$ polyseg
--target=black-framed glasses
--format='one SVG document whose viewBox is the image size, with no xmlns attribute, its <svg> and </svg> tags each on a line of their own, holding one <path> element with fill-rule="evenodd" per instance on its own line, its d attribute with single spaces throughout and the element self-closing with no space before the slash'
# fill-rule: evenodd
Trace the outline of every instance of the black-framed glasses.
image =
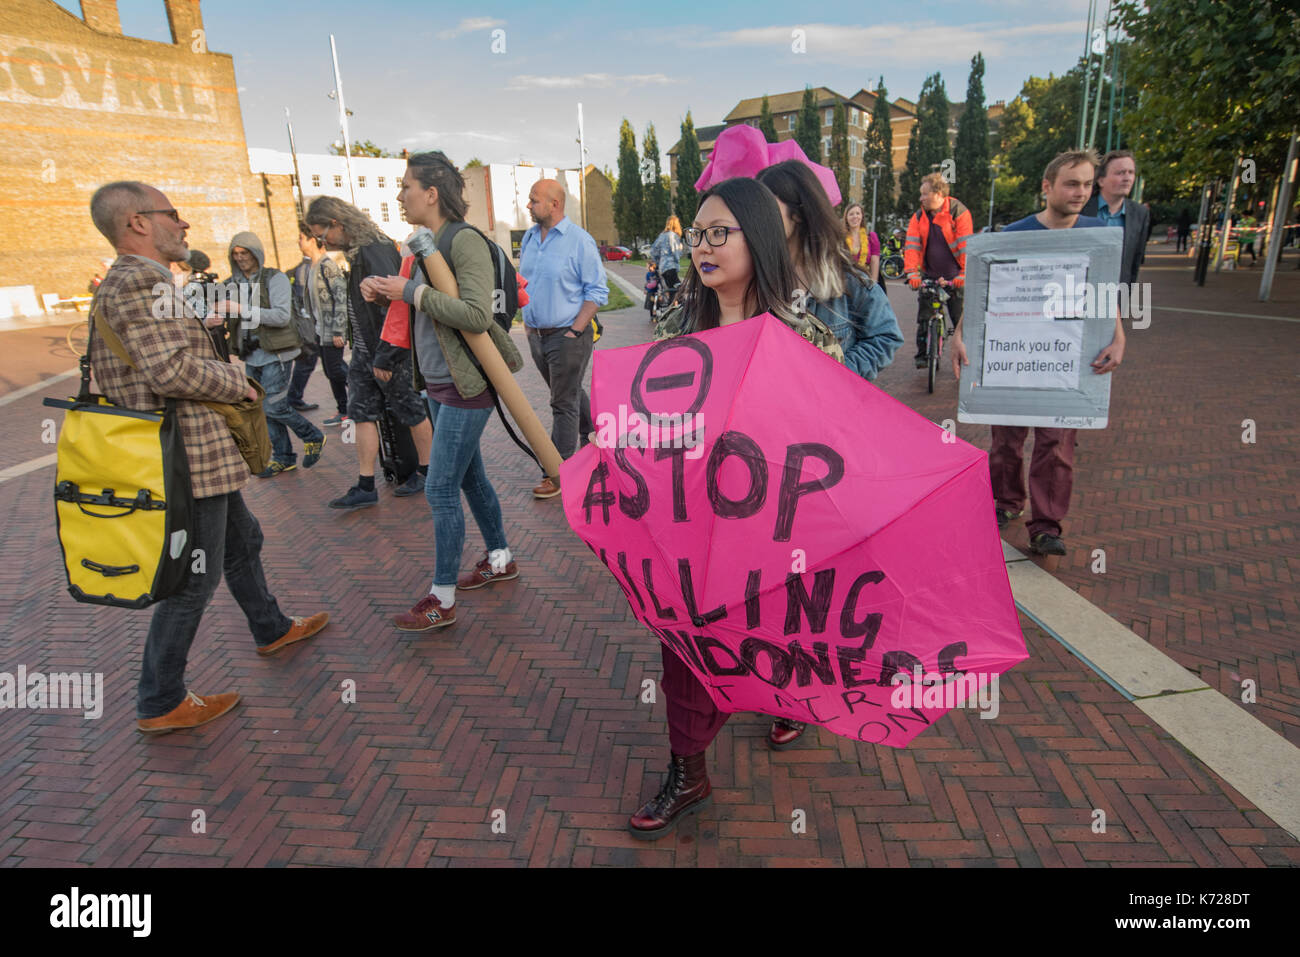
<svg viewBox="0 0 1300 957">
<path fill-rule="evenodd" d="M 683 235 L 688 246 L 693 247 L 699 246 L 702 240 L 707 240 L 709 246 L 718 247 L 726 244 L 729 234 L 733 232 L 742 232 L 742 228 L 717 225 L 701 229 L 693 226 L 685 229 Z"/>
<path fill-rule="evenodd" d="M 167 215 L 176 223 L 180 223 L 180 213 L 174 208 L 169 209 L 163 209 L 138 211 L 140 215 L 163 214 Z"/>
</svg>

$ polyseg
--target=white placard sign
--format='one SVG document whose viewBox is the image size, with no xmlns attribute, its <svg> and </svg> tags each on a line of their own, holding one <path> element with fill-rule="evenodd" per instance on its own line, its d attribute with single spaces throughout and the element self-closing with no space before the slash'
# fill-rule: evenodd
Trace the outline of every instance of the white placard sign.
<svg viewBox="0 0 1300 957">
<path fill-rule="evenodd" d="M 1027 320 L 1058 318 L 1077 318 L 1081 315 L 1075 309 L 1075 302 L 1064 303 L 1064 293 L 1068 283 L 1071 288 L 1082 288 L 1086 282 L 1089 260 L 1087 255 L 1023 258 L 990 263 L 986 319 Z"/>
<path fill-rule="evenodd" d="M 1083 322 L 1079 320 L 1056 321 L 1048 320 L 1034 321 L 994 319 L 986 320 L 982 382 L 983 387 L 1000 387 L 1078 390 L 1082 361 Z"/>
</svg>

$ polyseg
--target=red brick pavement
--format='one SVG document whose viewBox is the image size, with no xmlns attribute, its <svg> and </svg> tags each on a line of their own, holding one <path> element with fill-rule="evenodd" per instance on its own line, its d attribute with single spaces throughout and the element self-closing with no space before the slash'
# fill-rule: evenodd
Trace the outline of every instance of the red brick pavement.
<svg viewBox="0 0 1300 957">
<path fill-rule="evenodd" d="M 247 498 L 267 531 L 267 577 L 292 614 L 329 608 L 335 620 L 322 636 L 268 661 L 256 657 L 238 609 L 223 588 L 209 608 L 191 657 L 188 680 L 199 692 L 237 688 L 245 699 L 231 716 L 196 731 L 146 739 L 132 729 L 134 690 L 147 614 L 74 604 L 64 590 L 49 509 L 50 469 L 0 484 L 4 562 L 0 569 L 0 671 L 103 671 L 106 701 L 99 721 L 64 712 L 0 711 L 0 861 L 6 866 L 520 865 L 1063 866 L 1247 866 L 1300 864 L 1300 845 L 1054 641 L 1023 620 L 1032 658 L 1003 679 L 1000 718 L 951 713 L 904 751 L 872 747 L 813 730 L 807 745 L 778 755 L 766 749 L 764 719 L 738 715 L 724 728 L 710 755 L 716 805 L 658 844 L 642 845 L 624 832 L 625 817 L 656 789 L 668 754 L 662 704 L 640 702 L 641 681 L 659 678 L 658 647 L 628 616 L 619 587 L 565 525 L 557 500 L 536 503 L 528 492 L 536 475 L 494 421 L 484 442 L 488 471 L 499 491 L 522 578 L 462 597 L 460 622 L 435 637 L 403 637 L 386 620 L 427 588 L 433 550 L 426 504 L 381 493 L 380 507 L 339 517 L 322 506 L 351 482 L 356 462 L 334 431 L 319 467 L 248 485 Z M 1197 642 L 1219 654 L 1230 640 L 1262 661 L 1283 627 L 1266 613 L 1285 602 L 1281 584 L 1258 573 L 1269 565 L 1268 536 L 1230 529 L 1227 510 L 1203 533 L 1187 515 L 1171 518 L 1185 536 L 1238 536 L 1232 557 L 1255 570 L 1211 583 L 1170 574 L 1172 599 L 1145 597 L 1145 542 L 1160 511 L 1129 491 L 1183 483 L 1189 510 L 1247 480 L 1258 502 L 1282 502 L 1267 476 L 1283 454 L 1261 441 L 1262 460 L 1225 478 L 1188 478 L 1129 476 L 1110 493 L 1120 506 L 1104 590 L 1068 561 L 1059 573 L 1104 606 L 1110 592 L 1169 620 L 1213 593 L 1266 611 L 1251 627 L 1201 614 Z M 32 396 L 4 408 L 4 467 L 49 453 L 38 437 L 44 411 Z M 644 341 L 648 330 L 643 311 L 611 315 L 603 348 Z M 1181 345 L 1154 346 L 1162 324 L 1158 313 L 1147 344 L 1134 335 L 1129 368 Z M 881 383 L 918 408 L 915 377 L 899 363 Z M 1090 470 L 1082 476 L 1073 522 L 1099 513 Z M 1278 444 L 1283 426 L 1260 400 L 1261 437 Z M 543 409 L 540 379 L 530 367 L 521 377 L 527 394 Z M 1209 427 L 1200 419 L 1190 439 L 1217 455 Z M 1087 443 L 1081 468 L 1099 470 L 1102 444 Z M 1152 408 L 1150 434 L 1183 416 Z M 1189 400 L 1204 417 L 1217 398 L 1194 392 Z M 1158 466 L 1136 459 L 1103 464 L 1112 471 Z M 1234 598 L 1241 580 L 1252 583 L 1258 598 Z M 1093 833 L 1094 808 L 1106 812 L 1106 833 Z M 1277 666 L 1278 681 L 1294 696 L 1296 679 Z M 356 704 L 340 701 L 346 680 L 356 682 Z M 466 563 L 481 547 L 471 521 Z M 806 833 L 791 830 L 795 810 L 806 812 Z M 1265 331 L 1283 343 L 1287 324 L 1272 323 Z M 492 830 L 493 810 L 504 811 L 505 833 Z M 322 402 L 325 383 L 317 376 L 308 394 Z M 1268 683 L 1255 712 L 1268 721 Z M 1279 504 L 1251 514 L 1283 519 Z M 1237 388 L 1269 379 L 1234 375 Z M 1221 567 L 1207 552 L 1190 561 Z"/>
</svg>

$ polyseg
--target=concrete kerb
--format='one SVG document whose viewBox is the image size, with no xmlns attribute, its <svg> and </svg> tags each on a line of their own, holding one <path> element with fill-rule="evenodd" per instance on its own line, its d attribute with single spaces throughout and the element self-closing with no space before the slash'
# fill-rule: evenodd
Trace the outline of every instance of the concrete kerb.
<svg viewBox="0 0 1300 957">
<path fill-rule="evenodd" d="M 1300 840 L 1300 749 L 1069 588 L 1004 541 L 1003 550 L 1014 599 L 1019 609 L 1169 733 L 1188 750 L 1291 835 Z"/>
</svg>

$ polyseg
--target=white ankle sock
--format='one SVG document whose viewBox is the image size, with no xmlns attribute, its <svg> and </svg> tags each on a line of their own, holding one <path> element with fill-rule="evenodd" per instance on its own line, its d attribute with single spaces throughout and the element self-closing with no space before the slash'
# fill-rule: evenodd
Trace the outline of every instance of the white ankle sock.
<svg viewBox="0 0 1300 957">
<path fill-rule="evenodd" d="M 491 550 L 488 555 L 489 563 L 493 571 L 499 574 L 505 571 L 506 568 L 513 559 L 511 551 L 508 547 L 501 549 Z"/>
<path fill-rule="evenodd" d="M 435 597 L 443 608 L 451 608 L 455 602 L 455 592 L 456 590 L 454 585 L 443 585 L 431 584 L 430 593 Z"/>
</svg>

